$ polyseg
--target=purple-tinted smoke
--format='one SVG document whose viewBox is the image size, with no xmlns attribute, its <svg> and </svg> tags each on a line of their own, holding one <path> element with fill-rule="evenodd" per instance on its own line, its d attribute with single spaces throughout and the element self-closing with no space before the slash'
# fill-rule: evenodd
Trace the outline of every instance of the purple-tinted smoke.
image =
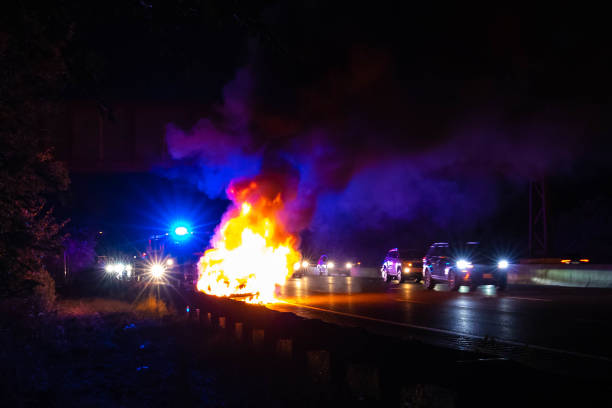
<svg viewBox="0 0 612 408">
<path fill-rule="evenodd" d="M 318 243 L 331 245 L 360 229 L 380 231 L 393 224 L 409 225 L 424 218 L 437 228 L 465 224 L 493 216 L 500 205 L 500 178 L 522 186 L 529 179 L 544 177 L 549 171 L 567 168 L 575 152 L 577 132 L 559 115 L 544 114 L 510 119 L 505 115 L 503 107 L 487 107 L 481 111 L 465 110 L 453 116 L 462 120 L 447 119 L 433 106 L 423 107 L 414 102 L 403 110 L 396 106 L 406 89 L 391 87 L 387 69 L 369 67 L 364 75 L 330 84 L 328 79 L 305 90 L 296 90 L 295 108 L 288 111 L 269 108 L 263 101 L 270 97 L 255 94 L 253 85 L 258 76 L 247 68 L 241 70 L 224 91 L 224 102 L 210 117 L 201 119 L 190 131 L 168 124 L 167 142 L 172 157 L 179 161 L 189 160 L 198 170 L 195 176 L 193 167 L 187 168 L 201 189 L 211 196 L 218 197 L 233 179 L 253 176 L 262 171 L 290 171 L 295 173 L 297 196 L 287 204 L 286 220 L 297 230 L 309 228 Z M 371 65 L 367 58 L 358 58 L 348 70 L 359 73 L 361 64 Z M 284 85 L 258 84 L 258 89 Z"/>
<path fill-rule="evenodd" d="M 236 78 L 224 88 L 223 97 L 223 105 L 216 107 L 213 118 L 201 118 L 192 129 L 186 131 L 173 124 L 167 124 L 167 138 L 168 150 L 173 159 L 193 162 L 199 170 L 194 180 L 199 188 L 213 198 L 222 196 L 231 180 L 241 177 L 248 177 L 256 175 L 260 172 L 263 151 L 262 147 L 254 144 L 254 140 L 249 131 L 251 116 L 249 104 L 249 97 L 251 93 L 251 78 L 248 69 L 242 69 L 237 74 Z M 176 174 L 171 171 L 174 177 L 181 177 L 183 172 Z M 193 173 L 187 177 L 193 180 Z M 192 172 L 191 167 L 188 172 Z"/>
</svg>

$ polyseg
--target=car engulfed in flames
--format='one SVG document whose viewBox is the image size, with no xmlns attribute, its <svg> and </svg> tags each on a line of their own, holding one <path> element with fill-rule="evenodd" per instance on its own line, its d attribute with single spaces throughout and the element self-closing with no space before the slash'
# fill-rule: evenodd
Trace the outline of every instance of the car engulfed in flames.
<svg viewBox="0 0 612 408">
<path fill-rule="evenodd" d="M 235 297 L 250 303 L 270 303 L 275 301 L 276 286 L 284 283 L 293 274 L 293 265 L 302 258 L 297 250 L 298 240 L 296 236 L 288 232 L 281 221 L 280 213 L 284 207 L 282 193 L 263 182 L 251 181 L 230 184 L 227 193 L 233 204 L 224 215 L 210 243 L 210 247 L 198 261 L 198 278 L 197 289 L 207 294 L 225 297 Z"/>
</svg>

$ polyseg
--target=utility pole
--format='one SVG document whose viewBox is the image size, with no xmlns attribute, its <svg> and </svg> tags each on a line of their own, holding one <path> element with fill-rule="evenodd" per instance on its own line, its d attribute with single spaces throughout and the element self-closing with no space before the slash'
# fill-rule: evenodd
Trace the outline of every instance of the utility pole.
<svg viewBox="0 0 612 408">
<path fill-rule="evenodd" d="M 545 186 L 543 180 L 532 181 L 529 184 L 529 237 L 528 244 L 529 256 L 545 256 L 548 252 L 547 215 L 546 208 L 547 207 Z"/>
<path fill-rule="evenodd" d="M 68 270 L 67 265 L 67 258 L 66 251 L 65 248 L 63 252 L 64 268 L 64 283 L 68 282 L 67 281 L 67 274 Z"/>
</svg>

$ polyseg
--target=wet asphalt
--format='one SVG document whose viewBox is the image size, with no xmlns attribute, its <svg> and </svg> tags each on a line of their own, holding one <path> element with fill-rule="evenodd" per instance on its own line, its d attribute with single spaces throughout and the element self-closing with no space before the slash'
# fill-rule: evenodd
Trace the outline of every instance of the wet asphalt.
<svg viewBox="0 0 612 408">
<path fill-rule="evenodd" d="M 281 311 L 290 311 L 303 317 L 319 319 L 334 323 L 361 327 L 385 335 L 414 338 L 457 348 L 473 349 L 485 345 L 494 351 L 507 349 L 520 350 L 538 350 L 552 358 L 564 357 L 597 361 L 607 365 L 612 362 L 612 289 L 578 288 L 543 286 L 509 286 L 503 293 L 492 286 L 482 286 L 473 292 L 464 286 L 457 292 L 450 292 L 446 285 L 439 284 L 433 291 L 426 290 L 423 285 L 412 282 L 386 284 L 379 280 L 351 277 L 332 276 L 328 277 L 305 277 L 288 280 L 277 292 L 282 302 L 267 307 Z"/>
</svg>

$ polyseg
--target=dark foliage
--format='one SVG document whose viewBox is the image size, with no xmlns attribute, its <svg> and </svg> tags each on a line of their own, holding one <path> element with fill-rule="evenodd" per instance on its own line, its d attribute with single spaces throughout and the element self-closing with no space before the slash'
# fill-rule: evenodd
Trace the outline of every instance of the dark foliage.
<svg viewBox="0 0 612 408">
<path fill-rule="evenodd" d="M 52 202 L 59 192 L 66 190 L 69 184 L 68 173 L 64 166 L 53 158 L 53 150 L 48 142 L 50 138 L 44 120 L 54 114 L 55 104 L 54 98 L 62 91 L 67 73 L 62 51 L 70 37 L 70 24 L 61 15 L 61 7 L 40 5 L 34 2 L 9 3 L 2 6 L 0 29 L 0 297 L 27 297 L 36 293 L 43 306 L 48 306 L 54 295 L 54 285 L 44 267 L 43 257 L 59 252 L 62 223 L 58 223 L 53 214 Z"/>
</svg>

